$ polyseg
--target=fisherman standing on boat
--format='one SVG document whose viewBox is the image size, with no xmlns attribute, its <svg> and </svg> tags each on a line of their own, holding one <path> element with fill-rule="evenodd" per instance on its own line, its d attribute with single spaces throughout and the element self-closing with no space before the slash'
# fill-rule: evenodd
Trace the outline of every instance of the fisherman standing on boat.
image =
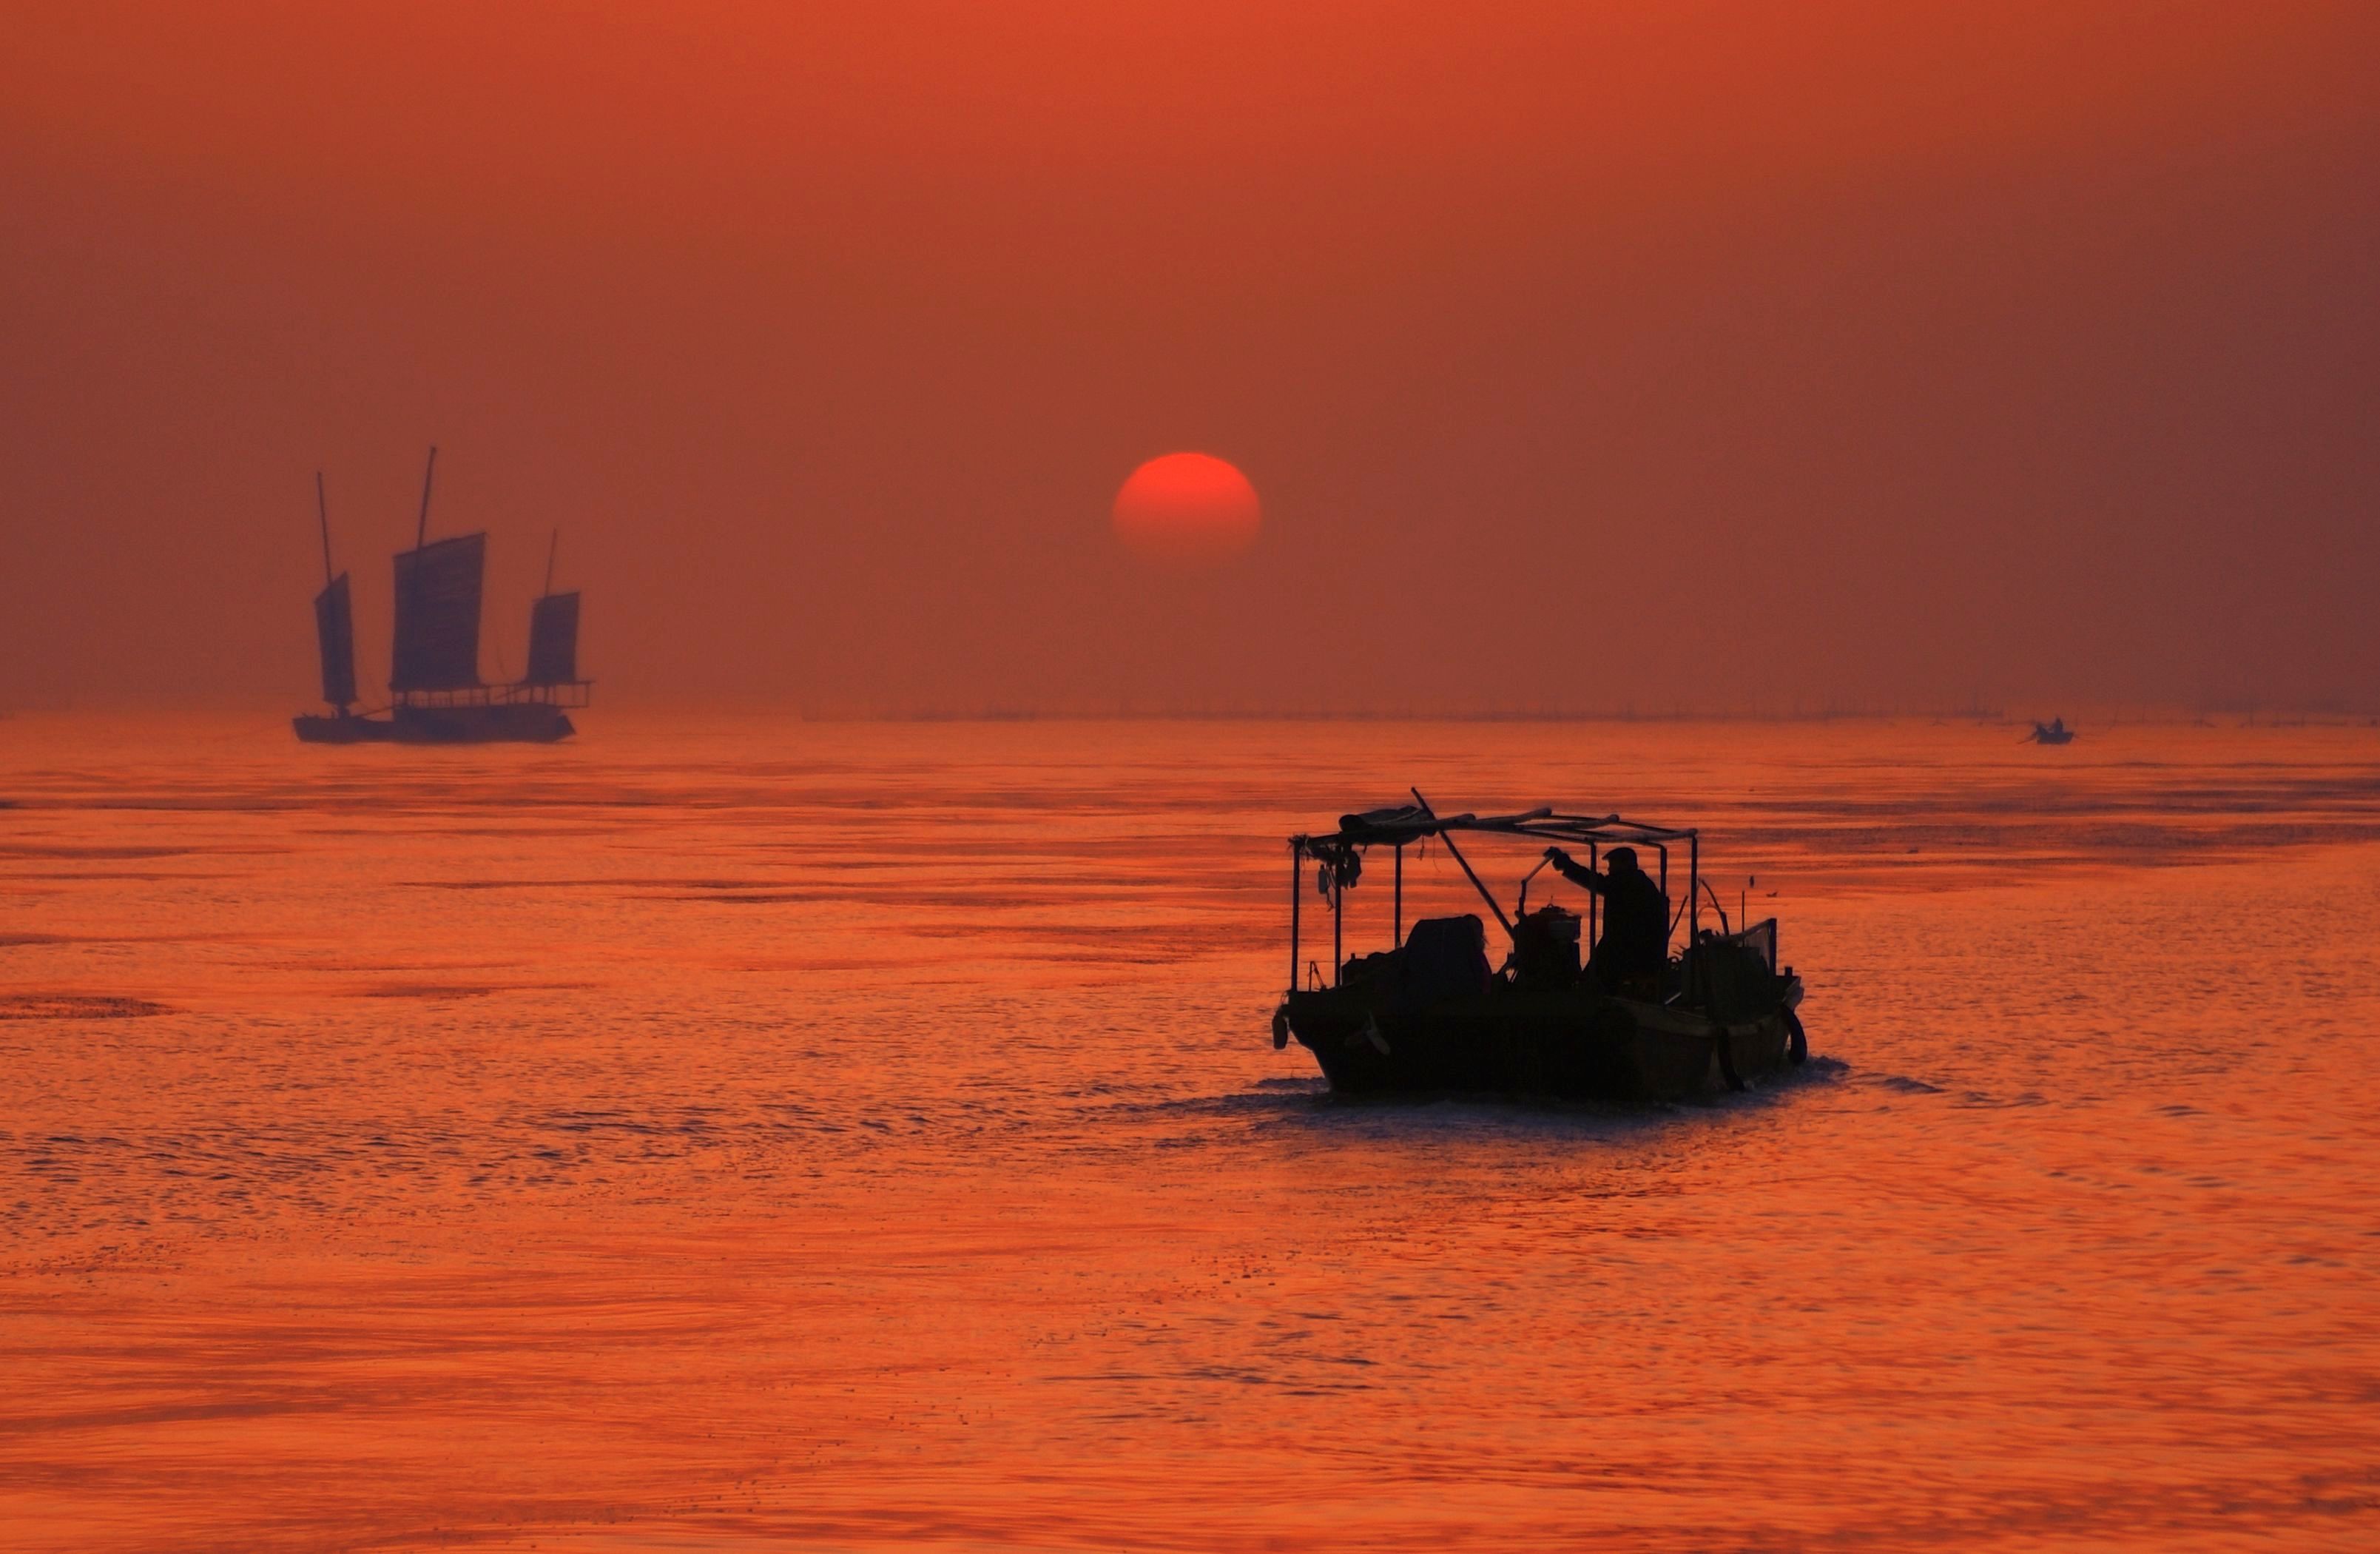
<svg viewBox="0 0 2380 1554">
<path fill-rule="evenodd" d="M 1595 947 L 1588 970 L 1606 991 L 1618 990 L 1648 978 L 1658 979 L 1667 964 L 1670 914 L 1668 898 L 1658 884 L 1640 868 L 1632 847 L 1615 846 L 1607 854 L 1609 868 L 1604 874 L 1578 865 L 1563 848 L 1549 845 L 1544 855 L 1561 876 L 1604 901 L 1604 921 L 1600 939 Z"/>
</svg>

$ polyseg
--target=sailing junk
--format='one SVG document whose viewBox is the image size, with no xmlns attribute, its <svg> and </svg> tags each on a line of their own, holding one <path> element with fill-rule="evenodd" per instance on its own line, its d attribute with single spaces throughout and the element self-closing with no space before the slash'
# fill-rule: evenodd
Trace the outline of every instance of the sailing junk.
<svg viewBox="0 0 2380 1554">
<path fill-rule="evenodd" d="M 516 683 L 490 686 L 479 676 L 479 644 L 486 536 L 479 533 L 430 542 L 426 528 L 435 450 L 431 449 L 415 547 L 395 556 L 395 619 L 389 702 L 385 709 L 358 713 L 352 609 L 347 574 L 332 575 L 326 505 L 317 479 L 326 583 L 315 602 L 323 699 L 336 710 L 334 715 L 302 714 L 292 721 L 298 739 L 314 743 L 407 742 L 430 743 L 552 742 L 576 732 L 564 709 L 587 706 L 590 684 L 576 672 L 579 593 L 552 593 L 551 551 L 545 591 L 532 605 L 528 674 Z"/>
</svg>

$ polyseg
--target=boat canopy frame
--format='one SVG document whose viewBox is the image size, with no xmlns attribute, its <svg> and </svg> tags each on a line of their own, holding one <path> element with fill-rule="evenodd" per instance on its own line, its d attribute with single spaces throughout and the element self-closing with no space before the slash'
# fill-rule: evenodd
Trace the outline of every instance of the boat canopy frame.
<svg viewBox="0 0 2380 1554">
<path fill-rule="evenodd" d="M 1294 834 L 1288 839 L 1293 865 L 1289 992 L 1297 992 L 1300 983 L 1302 917 L 1307 859 L 1321 866 L 1317 884 L 1331 904 L 1333 958 L 1330 986 L 1339 987 L 1344 971 L 1344 892 L 1360 880 L 1362 856 L 1372 845 L 1390 845 L 1394 856 L 1392 946 L 1402 949 L 1403 856 L 1405 847 L 1437 837 L 1445 846 L 1511 940 L 1515 936 L 1514 922 L 1453 840 L 1456 832 L 1510 836 L 1553 844 L 1568 843 L 1586 847 L 1590 870 L 1597 867 L 1602 851 L 1615 846 L 1651 847 L 1658 856 L 1658 880 L 1667 897 L 1670 845 L 1682 844 L 1686 851 L 1688 944 L 1699 939 L 1699 840 L 1696 829 L 1661 826 L 1625 818 L 1615 811 L 1600 816 L 1559 811 L 1549 805 L 1503 815 L 1439 815 L 1415 787 L 1415 803 L 1342 815 L 1336 832 Z M 1599 934 L 1599 899 L 1589 893 L 1586 947 L 1591 953 Z M 1546 864 L 1542 859 L 1520 882 L 1517 906 L 1525 914 L 1528 883 Z"/>
</svg>

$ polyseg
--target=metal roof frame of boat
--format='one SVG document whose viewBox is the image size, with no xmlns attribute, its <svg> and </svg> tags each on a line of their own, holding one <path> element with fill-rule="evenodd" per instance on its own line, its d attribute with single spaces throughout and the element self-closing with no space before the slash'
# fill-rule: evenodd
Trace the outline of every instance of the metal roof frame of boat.
<svg viewBox="0 0 2380 1554">
<path fill-rule="evenodd" d="M 1601 845 L 1693 842 L 1698 833 L 1693 829 L 1664 827 L 1630 819 L 1616 813 L 1598 816 L 1557 812 L 1550 805 L 1506 815 L 1438 815 L 1423 803 L 1342 815 L 1336 832 L 1298 834 L 1288 839 L 1305 847 L 1398 845 L 1450 832 L 1473 832 Z"/>
<path fill-rule="evenodd" d="M 1492 889 L 1479 876 L 1453 839 L 1453 832 L 1508 835 L 1536 841 L 1577 843 L 1590 848 L 1590 866 L 1604 847 L 1643 844 L 1657 850 L 1659 888 L 1666 899 L 1670 879 L 1669 845 L 1682 843 L 1687 850 L 1687 892 L 1680 912 L 1687 923 L 1689 944 L 1700 939 L 1700 896 L 1706 887 L 1699 869 L 1699 836 L 1695 829 L 1661 827 L 1609 814 L 1600 817 L 1558 812 L 1550 805 L 1511 814 L 1439 816 L 1416 786 L 1413 804 L 1342 815 L 1337 832 L 1295 834 L 1288 839 L 1292 860 L 1291 991 L 1297 989 L 1305 862 L 1311 856 L 1327 865 L 1323 882 L 1332 916 L 1333 987 L 1343 973 L 1344 890 L 1361 873 L 1355 853 L 1374 845 L 1390 845 L 1395 851 L 1393 943 L 1401 948 L 1403 939 L 1403 848 L 1409 844 L 1438 836 L 1509 938 L 1516 936 L 1515 923 Z M 1589 896 L 1587 943 L 1593 945 L 1598 926 L 1597 897 Z M 1520 902 L 1524 907 L 1527 879 L 1523 879 Z"/>
</svg>

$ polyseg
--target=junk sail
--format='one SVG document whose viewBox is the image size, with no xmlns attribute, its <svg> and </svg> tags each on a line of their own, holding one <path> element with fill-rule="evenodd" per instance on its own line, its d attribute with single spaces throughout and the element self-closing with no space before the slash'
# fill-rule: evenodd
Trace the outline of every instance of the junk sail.
<svg viewBox="0 0 2380 1554">
<path fill-rule="evenodd" d="M 347 574 L 340 573 L 334 577 L 325 488 L 322 472 L 317 471 L 316 479 L 325 586 L 315 601 L 323 699 L 342 713 L 357 699 L 352 612 Z"/>
<path fill-rule="evenodd" d="M 343 710 L 357 699 L 352 614 L 348 576 L 342 572 L 318 595 L 314 602 L 321 658 L 322 700 Z"/>
<path fill-rule="evenodd" d="M 423 544 L 395 556 L 395 621 L 391 683 L 393 692 L 478 688 L 479 632 L 485 543 L 484 533 Z"/>
<path fill-rule="evenodd" d="M 388 705 L 358 712 L 349 576 L 333 573 L 327 516 L 319 474 L 325 585 L 315 604 L 324 696 L 336 715 L 300 714 L 292 721 L 298 739 L 312 744 L 551 742 L 576 733 L 565 710 L 587 707 L 591 685 L 578 674 L 577 646 L 580 594 L 555 593 L 552 587 L 556 540 L 550 545 L 545 589 L 533 604 L 528 675 L 516 682 L 488 686 L 480 678 L 478 655 L 487 536 L 479 533 L 431 541 L 427 534 L 436 449 L 425 472 L 415 547 L 395 556 L 395 626 Z"/>
<path fill-rule="evenodd" d="M 537 686 L 577 683 L 576 653 L 580 596 L 576 590 L 560 594 L 548 594 L 533 601 L 526 684 Z"/>
</svg>

